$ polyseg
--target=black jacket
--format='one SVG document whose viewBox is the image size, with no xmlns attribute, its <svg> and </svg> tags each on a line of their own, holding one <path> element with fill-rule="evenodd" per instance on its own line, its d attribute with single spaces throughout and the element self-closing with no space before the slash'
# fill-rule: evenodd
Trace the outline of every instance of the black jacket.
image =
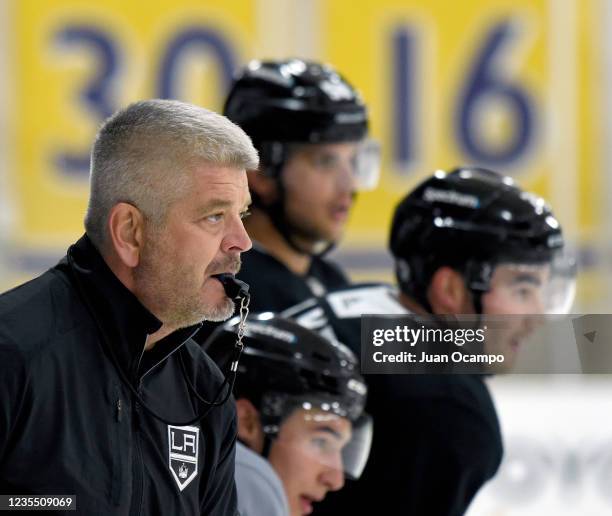
<svg viewBox="0 0 612 516">
<path fill-rule="evenodd" d="M 141 396 L 145 404 L 168 421 L 186 422 L 206 408 L 191 392 L 187 379 L 202 397 L 212 400 L 224 380 L 222 373 L 190 338 L 197 326 L 178 331 L 159 341 L 153 349 L 144 353 L 145 338 L 162 325 L 116 278 L 86 236 L 69 249 L 73 267 L 65 257 L 57 266 L 33 280 L 0 296 L 0 491 L 4 494 L 76 494 L 77 513 L 87 515 L 236 515 L 234 464 L 236 431 L 235 408 L 232 401 L 211 410 L 206 418 L 188 428 L 178 428 L 155 419 L 144 409 L 119 376 L 115 361 Z M 96 319 L 86 305 L 82 296 L 88 299 Z"/>
</svg>

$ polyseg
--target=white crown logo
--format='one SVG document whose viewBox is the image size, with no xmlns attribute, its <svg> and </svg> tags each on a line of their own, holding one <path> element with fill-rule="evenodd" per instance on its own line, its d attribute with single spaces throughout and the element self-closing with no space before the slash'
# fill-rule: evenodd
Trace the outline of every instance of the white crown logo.
<svg viewBox="0 0 612 516">
<path fill-rule="evenodd" d="M 188 471 L 184 463 L 182 463 L 181 467 L 180 465 L 178 476 L 183 479 L 187 478 L 188 474 Z"/>
</svg>

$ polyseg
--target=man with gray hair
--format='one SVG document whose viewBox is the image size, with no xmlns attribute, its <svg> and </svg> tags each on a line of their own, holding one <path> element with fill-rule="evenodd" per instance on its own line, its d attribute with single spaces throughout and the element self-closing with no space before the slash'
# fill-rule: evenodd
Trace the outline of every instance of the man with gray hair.
<svg viewBox="0 0 612 516">
<path fill-rule="evenodd" d="M 55 507 L 74 508 L 80 513 L 90 515 L 146 514 L 235 515 L 234 461 L 236 429 L 234 404 L 222 402 L 230 395 L 222 373 L 191 338 L 204 320 L 219 321 L 231 316 L 235 307 L 218 275 L 238 272 L 241 254 L 252 246 L 241 221 L 251 203 L 245 171 L 258 168 L 258 155 L 246 133 L 223 116 L 179 101 L 152 100 L 135 103 L 106 120 L 98 133 L 91 155 L 91 191 L 85 224 L 86 234 L 68 249 L 67 256 L 41 276 L 0 296 L 0 494 L 35 496 L 33 505 L 52 494 Z"/>
</svg>

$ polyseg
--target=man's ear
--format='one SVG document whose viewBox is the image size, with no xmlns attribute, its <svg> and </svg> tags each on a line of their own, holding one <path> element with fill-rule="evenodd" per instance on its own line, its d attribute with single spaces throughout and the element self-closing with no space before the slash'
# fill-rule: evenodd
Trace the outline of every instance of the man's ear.
<svg viewBox="0 0 612 516">
<path fill-rule="evenodd" d="M 256 194 L 259 199 L 266 205 L 271 204 L 277 200 L 278 194 L 278 190 L 276 182 L 273 178 L 261 171 L 257 170 L 253 171 L 248 171 L 247 174 L 249 189 Z"/>
<path fill-rule="evenodd" d="M 465 280 L 460 273 L 448 266 L 442 266 L 434 274 L 431 279 L 428 290 L 428 297 L 430 305 L 434 314 L 469 314 L 474 312 L 470 293 L 465 284 Z"/>
<path fill-rule="evenodd" d="M 137 266 L 139 262 L 143 243 L 143 230 L 144 222 L 142 214 L 136 207 L 128 203 L 120 202 L 113 206 L 109 214 L 108 227 L 111 244 L 115 253 L 123 264 L 128 267 L 132 268 Z"/>
<path fill-rule="evenodd" d="M 236 400 L 238 427 L 238 438 L 250 448 L 260 454 L 263 449 L 263 431 L 258 411 L 248 399 L 242 398 Z"/>
</svg>

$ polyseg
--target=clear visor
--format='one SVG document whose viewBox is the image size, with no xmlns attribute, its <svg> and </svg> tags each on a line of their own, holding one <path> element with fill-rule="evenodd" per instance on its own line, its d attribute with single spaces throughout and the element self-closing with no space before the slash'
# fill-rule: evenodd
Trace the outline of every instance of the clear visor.
<svg viewBox="0 0 612 516">
<path fill-rule="evenodd" d="M 503 263 L 496 266 L 490 282 L 489 299 L 493 302 L 497 303 L 500 313 L 517 314 L 566 314 L 570 312 L 574 300 L 576 288 L 576 274 L 577 270 L 575 257 L 571 252 L 559 250 L 554 255 L 550 262 L 534 264 L 524 263 Z"/>
<path fill-rule="evenodd" d="M 546 286 L 546 290 L 545 295 L 547 300 L 546 309 L 546 314 L 566 314 L 570 313 L 574 302 L 576 291 L 577 263 L 575 252 L 565 249 L 555 254 L 550 265 L 550 278 Z"/>
<path fill-rule="evenodd" d="M 320 171 L 338 178 L 351 179 L 353 184 L 353 189 L 357 191 L 373 190 L 378 185 L 381 159 L 380 145 L 374 140 L 368 138 L 358 142 L 307 144 L 291 144 L 290 154 L 304 154 L 308 162 L 315 168 Z"/>
<path fill-rule="evenodd" d="M 373 435 L 373 424 L 372 419 L 369 415 L 364 413 L 352 424 L 352 437 L 342 451 L 343 457 L 344 470 L 347 477 L 353 480 L 359 479 L 367 463 L 371 447 Z"/>
<path fill-rule="evenodd" d="M 357 191 L 366 191 L 375 189 L 379 181 L 381 162 L 381 152 L 379 143 L 372 139 L 366 139 L 361 143 L 355 158 L 355 163 L 354 172 Z"/>
<path fill-rule="evenodd" d="M 353 422 L 346 417 L 336 414 L 317 403 L 305 402 L 300 406 L 296 407 L 281 423 L 279 428 L 275 431 L 274 442 L 276 449 L 283 453 L 293 461 L 296 461 L 295 466 L 301 469 L 316 469 L 322 474 L 342 478 L 358 479 L 363 471 L 369 455 L 372 439 L 372 419 L 364 413 Z"/>
</svg>

